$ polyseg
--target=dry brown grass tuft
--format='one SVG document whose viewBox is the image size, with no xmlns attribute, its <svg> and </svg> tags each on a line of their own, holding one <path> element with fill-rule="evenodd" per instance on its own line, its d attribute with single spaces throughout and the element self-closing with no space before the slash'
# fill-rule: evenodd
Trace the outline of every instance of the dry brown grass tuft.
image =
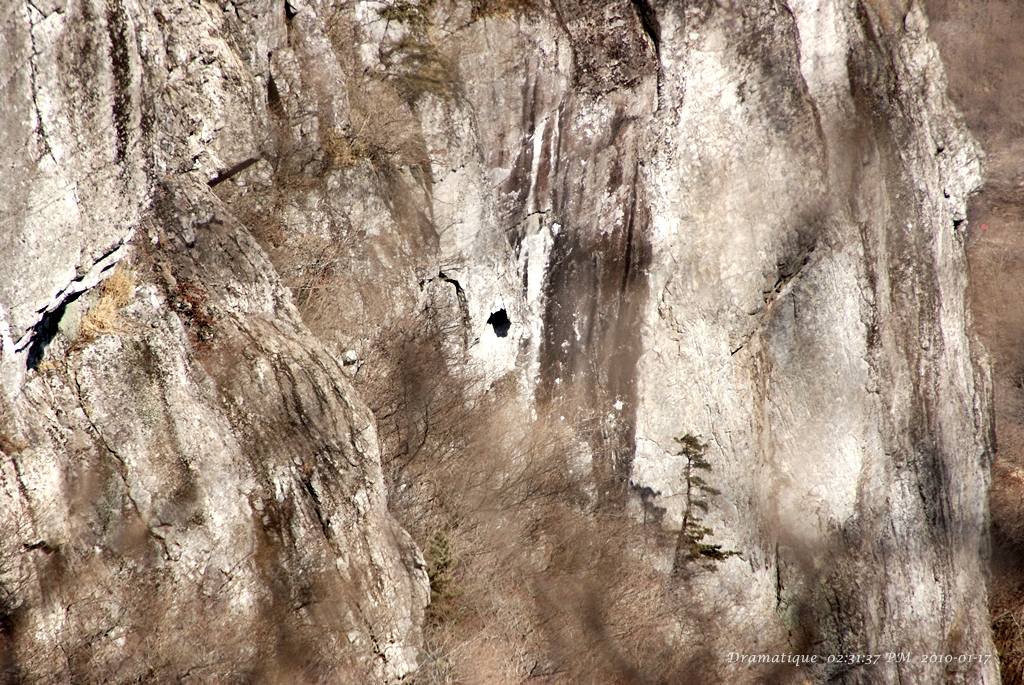
<svg viewBox="0 0 1024 685">
<path fill-rule="evenodd" d="M 119 263 L 115 268 L 114 272 L 102 285 L 99 299 L 82 318 L 79 331 L 82 337 L 89 339 L 105 334 L 117 332 L 122 329 L 118 323 L 118 310 L 130 302 L 134 295 L 135 281 L 134 277 L 128 269 Z"/>
</svg>

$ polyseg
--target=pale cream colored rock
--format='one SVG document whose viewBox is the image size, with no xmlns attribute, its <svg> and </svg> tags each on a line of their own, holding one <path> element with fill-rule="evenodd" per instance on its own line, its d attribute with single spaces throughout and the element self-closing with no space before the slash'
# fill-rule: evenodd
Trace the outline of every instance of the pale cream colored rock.
<svg viewBox="0 0 1024 685">
<path fill-rule="evenodd" d="M 265 673 L 284 680 L 304 668 L 352 682 L 394 682 L 414 670 L 427 589 L 423 558 L 387 513 L 374 420 L 348 384 L 383 331 L 441 320 L 450 369 L 486 386 L 513 373 L 536 408 L 581 420 L 596 498 L 618 499 L 639 511 L 637 487 L 678 526 L 684 483 L 672 439 L 690 431 L 710 444 L 713 540 L 744 553 L 694 582 L 694 599 L 722 620 L 708 643 L 723 652 L 819 651 L 993 654 L 985 603 L 989 392 L 983 355 L 968 338 L 962 232 L 965 197 L 978 183 L 978 153 L 946 98 L 944 75 L 920 7 L 822 0 L 692 3 L 558 0 L 542 9 L 475 16 L 470 2 L 429 4 L 422 20 L 384 20 L 381 2 L 69 2 L 23 3 L 3 15 L 0 116 L 0 332 L 6 393 L 0 423 L 0 613 L 16 618 L 15 663 L 29 677 L 126 681 L 149 675 Z M 37 370 L 25 371 L 26 356 L 71 293 L 91 289 L 125 257 L 142 281 L 119 330 L 78 344 L 60 329 Z M 865 682 L 932 684 L 948 677 L 947 664 L 881 664 L 864 674 Z M 291 304 L 327 284 L 315 339 Z M 956 665 L 958 682 L 995 684 L 997 666 Z M 723 665 L 730 682 L 756 682 L 764 672 Z M 486 321 L 501 309 L 511 321 L 505 337 Z M 680 617 L 672 640 L 690 645 L 687 617 Z M 819 682 L 837 671 L 807 670 Z M 645 561 L 669 573 L 671 560 Z"/>
<path fill-rule="evenodd" d="M 253 677 L 285 682 L 313 674 L 343 682 L 395 682 L 415 669 L 428 590 L 424 562 L 411 539 L 387 513 L 374 419 L 345 379 L 342 367 L 306 329 L 266 255 L 208 188 L 263 153 L 269 133 L 267 99 L 270 54 L 286 42 L 285 12 L 260 5 L 98 3 L 87 0 L 63 4 L 44 17 L 33 3 L 24 3 L 2 17 L 14 49 L 0 58 L 5 74 L 3 188 L 5 229 L 0 232 L 6 392 L 0 410 L 0 529 L 4 530 L 0 578 L 4 676 L 51 682 Z M 99 333 L 89 338 L 77 322 L 105 295 L 96 285 L 118 260 L 141 281 L 128 305 Z M 333 127 L 347 127 L 347 100 L 328 64 L 317 79 L 296 86 L 300 97 L 318 101 L 312 112 Z M 321 21 L 311 13 L 300 22 L 310 37 L 293 50 L 300 72 L 325 56 Z M 300 129 L 299 143 L 319 152 L 318 130 Z"/>
</svg>

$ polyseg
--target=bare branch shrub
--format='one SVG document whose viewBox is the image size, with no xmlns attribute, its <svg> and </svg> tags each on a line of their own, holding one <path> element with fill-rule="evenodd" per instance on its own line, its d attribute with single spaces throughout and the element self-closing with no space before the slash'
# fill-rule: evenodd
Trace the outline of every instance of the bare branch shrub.
<svg viewBox="0 0 1024 685">
<path fill-rule="evenodd" d="M 445 342 L 458 322 L 427 315 L 401 322 L 382 336 L 355 379 L 377 417 L 391 510 L 426 552 L 436 605 L 429 613 L 422 669 L 414 681 L 417 685 L 519 683 L 532 678 L 561 683 L 659 683 L 697 677 L 697 646 L 683 645 L 681 636 L 694 634 L 691 624 L 701 619 L 685 606 L 685 584 L 670 575 L 676 534 L 642 523 L 622 508 L 603 505 L 595 494 L 593 466 L 581 431 L 594 430 L 592 417 L 566 417 L 532 410 L 513 375 L 481 392 L 478 380 L 453 372 Z"/>
<path fill-rule="evenodd" d="M 405 81 L 395 84 L 389 79 L 373 75 L 352 75 L 347 85 L 352 122 L 349 130 L 326 129 L 321 132 L 327 169 L 351 167 L 361 160 L 367 160 L 377 168 L 386 168 L 422 165 L 427 156 L 418 120 L 408 105 Z M 443 78 L 443 69 L 437 65 L 442 63 L 425 58 L 422 79 Z M 420 93 L 430 88 L 430 83 L 422 86 Z"/>
<path fill-rule="evenodd" d="M 215 322 L 208 308 L 209 293 L 202 287 L 180 279 L 171 295 L 172 306 L 193 336 L 198 349 L 207 350 L 215 335 Z"/>
<path fill-rule="evenodd" d="M 461 89 L 461 83 L 455 63 L 447 58 L 428 40 L 420 40 L 410 37 L 406 37 L 381 52 L 381 62 L 387 67 L 396 91 L 410 107 L 415 106 L 416 101 L 426 93 L 432 93 L 446 100 L 452 99 Z"/>
<path fill-rule="evenodd" d="M 538 7 L 534 0 L 472 0 L 472 19 L 477 20 L 492 17 L 507 18 L 515 14 L 523 14 L 537 11 Z"/>
<path fill-rule="evenodd" d="M 993 615 L 993 639 L 998 649 L 1002 674 L 1002 682 L 1006 685 L 1018 685 L 1024 681 L 1024 612 L 1021 608 L 1022 598 L 1018 596 L 1014 605 L 1007 607 L 999 613 Z"/>
<path fill-rule="evenodd" d="M 420 2 L 408 2 L 404 0 L 399 0 L 391 4 L 387 5 L 380 9 L 378 13 L 381 19 L 406 23 L 412 26 L 421 26 L 429 21 L 429 14 L 437 0 L 424 0 Z"/>
</svg>

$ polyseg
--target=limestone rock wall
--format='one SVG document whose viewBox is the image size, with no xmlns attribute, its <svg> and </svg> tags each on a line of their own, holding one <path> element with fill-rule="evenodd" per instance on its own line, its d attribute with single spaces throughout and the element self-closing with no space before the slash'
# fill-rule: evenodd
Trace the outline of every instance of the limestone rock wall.
<svg viewBox="0 0 1024 685">
<path fill-rule="evenodd" d="M 719 543 L 743 552 L 697 582 L 694 598 L 722 620 L 707 644 L 722 652 L 992 654 L 984 594 L 990 409 L 985 363 L 965 332 L 964 198 L 978 183 L 977 151 L 945 96 L 945 78 L 919 5 L 891 1 L 622 2 L 495 0 L 464 2 L 67 2 L 17 4 L 3 15 L 3 217 L 0 290 L 4 370 L 2 616 L 5 668 L 29 678 L 117 680 L 178 674 L 395 680 L 413 669 L 426 593 L 422 558 L 387 513 L 374 421 L 347 382 L 386 336 L 440 321 L 448 366 L 483 385 L 510 377 L 539 410 L 558 409 L 591 453 L 596 498 L 614 507 L 662 509 L 666 526 L 679 525 L 682 481 L 672 438 L 692 431 L 709 443 L 716 496 L 707 517 Z M 995 664 L 879 664 L 782 673 L 727 667 L 731 683 L 805 677 L 822 682 L 998 682 Z M 136 295 L 106 335 L 82 337 L 74 322 L 104 297 L 97 284 L 120 259 L 138 276 Z M 504 310 L 508 328 L 487 322 Z"/>
<path fill-rule="evenodd" d="M 680 464 L 668 456 L 672 436 L 689 429 L 705 437 L 723 494 L 710 521 L 727 548 L 744 550 L 747 569 L 737 563 L 709 584 L 709 594 L 734 591 L 743 597 L 725 632 L 760 631 L 762 642 L 781 618 L 785 644 L 842 647 L 851 652 L 992 653 L 984 594 L 989 444 L 989 387 L 982 353 L 966 334 L 964 241 L 965 197 L 979 181 L 977 153 L 946 97 L 944 76 L 919 5 L 809 3 L 744 8 L 737 16 L 709 6 L 661 13 L 664 117 L 649 177 L 654 204 L 652 286 L 645 322 L 634 482 L 659 490 L 671 516 L 681 508 Z M 966 677 L 968 682 L 998 682 L 994 660 L 985 668 L 884 664 L 847 672 L 844 682 L 946 682 L 945 678 Z"/>
<path fill-rule="evenodd" d="M 265 101 L 268 55 L 287 32 L 285 7 L 269 4 L 234 10 L 212 4 L 16 3 L 3 16 L 4 116 L 2 307 L 5 316 L 0 478 L 0 671 L 4 682 L 254 681 L 279 682 L 394 682 L 415 668 L 428 589 L 424 562 L 414 543 L 387 513 L 374 418 L 345 379 L 342 364 L 308 331 L 265 253 L 211 191 L 211 182 L 260 156 L 269 131 Z M 115 264 L 136 280 L 114 321 L 95 318 L 109 295 L 97 282 L 112 275 Z M 317 102 L 340 122 L 347 116 L 344 94 L 326 64 L 311 89 L 325 95 Z M 320 59 L 315 25 L 293 51 L 295 61 Z"/>
</svg>

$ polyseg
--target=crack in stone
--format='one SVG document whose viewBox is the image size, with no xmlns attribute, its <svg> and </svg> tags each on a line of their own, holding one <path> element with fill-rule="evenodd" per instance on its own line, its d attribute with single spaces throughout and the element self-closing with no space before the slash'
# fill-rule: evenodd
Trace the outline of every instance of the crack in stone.
<svg viewBox="0 0 1024 685">
<path fill-rule="evenodd" d="M 442 271 L 439 271 L 438 276 L 439 279 L 454 286 L 458 303 L 463 320 L 464 334 L 464 346 L 468 349 L 472 332 L 472 326 L 469 311 L 467 295 L 458 280 L 450 277 Z"/>
<path fill-rule="evenodd" d="M 26 330 L 14 345 L 15 352 L 22 352 L 28 347 L 40 331 L 40 327 L 47 314 L 54 312 L 66 304 L 74 297 L 98 285 L 104 277 L 123 257 L 128 243 L 134 235 L 134 227 L 118 242 L 116 247 L 110 250 L 96 260 L 85 275 L 72 281 L 62 290 L 57 293 L 48 304 L 37 311 L 38 319 L 30 326 Z"/>
<path fill-rule="evenodd" d="M 40 20 L 35 20 L 35 13 L 45 20 L 45 16 L 33 4 L 28 3 L 29 36 L 32 53 L 28 59 L 32 105 L 35 113 L 35 133 L 38 143 L 42 149 L 42 154 L 37 158 L 37 162 L 44 156 L 49 155 L 55 164 L 58 163 L 52 152 L 43 123 L 43 119 L 38 102 L 39 85 L 38 87 L 36 60 L 42 56 L 36 45 L 35 30 Z"/>
<path fill-rule="evenodd" d="M 83 393 L 77 374 L 71 374 L 79 407 L 100 444 L 106 449 L 109 454 L 115 458 L 120 465 L 120 470 L 121 479 L 125 487 L 125 493 L 139 519 L 146 527 L 148 535 L 158 542 L 162 549 L 166 560 L 171 560 L 166 541 L 152 529 L 149 523 L 142 514 L 138 504 L 131 492 L 131 487 L 127 481 L 129 468 L 124 458 L 111 446 L 102 433 L 91 416 L 82 399 Z"/>
<path fill-rule="evenodd" d="M 804 266 L 809 260 L 808 256 L 794 274 L 786 278 L 779 280 L 772 292 L 767 295 L 764 306 L 753 315 L 759 315 L 758 320 L 750 332 L 735 349 L 730 350 L 730 356 L 734 356 L 747 345 L 754 336 L 762 327 L 766 319 L 772 311 L 774 305 L 782 300 L 792 289 L 793 283 L 797 280 Z"/>
</svg>

